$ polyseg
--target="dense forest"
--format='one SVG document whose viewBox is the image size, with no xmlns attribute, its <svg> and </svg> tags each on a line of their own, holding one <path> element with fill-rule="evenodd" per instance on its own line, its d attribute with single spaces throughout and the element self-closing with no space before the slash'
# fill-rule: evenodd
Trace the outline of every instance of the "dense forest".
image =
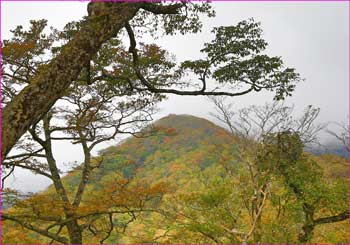
<svg viewBox="0 0 350 245">
<path fill-rule="evenodd" d="M 76 211 L 81 216 L 80 223 L 84 227 L 83 236 L 90 243 L 255 243 L 298 243 L 302 242 L 321 243 L 349 243 L 349 221 L 333 222 L 325 218 L 347 209 L 348 186 L 347 173 L 348 164 L 346 160 L 335 155 L 327 154 L 316 156 L 299 150 L 298 156 L 278 162 L 278 155 L 270 156 L 275 158 L 276 162 L 267 162 L 272 159 L 260 159 L 260 155 L 256 156 L 251 144 L 247 150 L 243 140 L 225 130 L 204 119 L 186 115 L 171 115 L 156 122 L 157 127 L 167 128 L 167 132 L 144 138 L 129 138 L 120 144 L 106 149 L 94 161 L 103 161 L 100 167 L 92 173 L 80 207 Z M 43 217 L 61 217 L 63 207 L 52 186 L 47 191 L 29 196 L 24 200 L 12 202 L 14 193 L 5 196 L 12 207 L 6 210 L 6 215 L 13 214 L 40 227 L 49 227 L 49 231 L 57 233 L 60 227 L 60 222 L 39 220 Z M 3 225 L 4 243 L 49 243 L 51 239 L 40 235 L 15 222 L 5 221 Z M 79 172 L 73 171 L 62 179 L 68 195 L 72 195 L 78 187 L 80 178 Z M 313 229 L 306 241 L 301 241 L 303 229 L 307 226 L 305 205 L 310 205 L 312 209 Z M 270 149 L 270 145 L 256 145 L 260 154 Z M 294 188 L 298 188 L 302 194 L 295 193 Z M 61 231 L 62 237 L 67 231 Z M 281 168 L 280 172 L 275 168 Z"/>
<path fill-rule="evenodd" d="M 197 34 L 201 29 L 203 16 L 209 19 L 216 16 L 210 2 L 115 2 L 93 1 L 88 4 L 87 15 L 82 20 L 70 22 L 61 30 L 47 27 L 47 20 L 32 20 L 28 29 L 18 26 L 12 30 L 12 37 L 3 41 L 2 54 L 2 175 L 1 189 L 2 199 L 1 224 L 3 244 L 64 244 L 197 243 L 214 244 L 280 243 L 350 243 L 349 224 L 349 163 L 346 159 L 350 150 L 348 126 L 337 124 L 341 130 L 327 132 L 338 142 L 331 155 L 317 146 L 319 133 L 327 130 L 325 125 L 316 123 L 320 109 L 308 104 L 299 116 L 282 100 L 291 96 L 299 82 L 304 80 L 296 70 L 287 66 L 281 56 L 269 56 L 261 24 L 253 19 L 243 20 L 230 26 L 219 26 L 212 29 L 212 40 L 206 40 L 200 50 L 202 58 L 177 62 L 175 56 L 158 45 L 156 39 L 162 36 Z M 221 127 L 207 120 L 189 115 L 170 115 L 154 122 L 158 104 L 167 99 L 168 94 L 183 96 L 206 96 L 215 109 L 211 114 Z M 7 186 L 7 180 L 18 169 L 23 169 L 51 180 L 51 184 L 46 190 L 36 193 L 25 193 Z M 69 166 L 68 171 L 62 168 L 56 157 L 57 148 L 63 140 L 81 148 L 84 160 Z M 253 105 L 236 110 L 226 99 L 265 91 L 272 94 L 272 101 L 263 105 Z M 94 155 L 95 147 L 123 135 L 125 140 Z M 154 37 L 154 43 L 143 43 L 143 35 Z"/>
</svg>

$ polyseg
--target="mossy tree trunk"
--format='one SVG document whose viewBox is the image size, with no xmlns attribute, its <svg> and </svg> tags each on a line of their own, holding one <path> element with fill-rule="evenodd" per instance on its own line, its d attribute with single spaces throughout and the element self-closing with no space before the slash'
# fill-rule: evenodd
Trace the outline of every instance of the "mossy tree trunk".
<svg viewBox="0 0 350 245">
<path fill-rule="evenodd" d="M 94 7 L 99 7 L 101 11 L 96 15 L 90 16 L 81 29 L 69 43 L 63 48 L 61 53 L 48 64 L 40 69 L 38 73 L 22 91 L 3 109 L 2 120 L 2 159 L 4 159 L 14 145 L 25 132 L 44 115 L 63 94 L 72 82 L 76 79 L 93 55 L 95 55 L 103 43 L 116 36 L 124 26 L 126 22 L 133 18 L 139 9 L 142 3 L 126 3 L 96 2 Z"/>
</svg>

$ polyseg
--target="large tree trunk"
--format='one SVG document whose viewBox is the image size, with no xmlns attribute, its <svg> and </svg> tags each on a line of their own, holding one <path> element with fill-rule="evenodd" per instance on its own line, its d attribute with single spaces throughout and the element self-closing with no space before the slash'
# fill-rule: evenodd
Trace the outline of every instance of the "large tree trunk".
<svg viewBox="0 0 350 245">
<path fill-rule="evenodd" d="M 32 79 L 30 84 L 26 87 L 4 108 L 2 118 L 2 159 L 4 159 L 14 145 L 19 139 L 29 128 L 33 124 L 39 120 L 63 94 L 72 82 L 76 79 L 83 68 L 88 63 L 92 56 L 96 54 L 102 44 L 111 38 L 116 36 L 120 30 L 124 27 L 125 23 L 134 17 L 142 3 L 123 3 L 101 2 L 94 2 L 95 11 L 88 11 L 93 14 L 85 23 L 81 29 L 69 43 L 63 48 L 62 52 L 47 65 L 41 69 L 39 73 Z"/>
<path fill-rule="evenodd" d="M 66 226 L 68 231 L 70 242 L 72 244 L 83 244 L 82 233 L 82 231 L 79 225 L 78 224 L 77 220 L 73 220 L 75 221 L 68 222 Z M 67 218 L 69 218 L 68 216 Z"/>
</svg>

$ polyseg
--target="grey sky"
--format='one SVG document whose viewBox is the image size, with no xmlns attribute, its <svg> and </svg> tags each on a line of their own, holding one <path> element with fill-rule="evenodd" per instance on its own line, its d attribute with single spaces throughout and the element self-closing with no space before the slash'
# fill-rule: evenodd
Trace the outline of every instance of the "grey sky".
<svg viewBox="0 0 350 245">
<path fill-rule="evenodd" d="M 349 112 L 348 103 L 349 87 L 348 83 L 349 67 L 349 7 L 347 2 L 213 2 L 218 15 L 214 18 L 204 19 L 203 33 L 192 35 L 167 37 L 155 41 L 175 55 L 179 61 L 199 57 L 203 42 L 211 40 L 210 29 L 215 26 L 235 24 L 241 20 L 252 17 L 257 21 L 261 21 L 265 39 L 269 44 L 268 52 L 273 55 L 281 56 L 288 67 L 295 67 L 305 80 L 297 86 L 292 98 L 287 99 L 288 104 L 293 103 L 297 111 L 302 111 L 305 106 L 310 104 L 321 108 L 319 122 L 335 121 L 340 122 L 346 122 Z M 49 25 L 61 29 L 67 22 L 80 19 L 86 12 L 86 2 L 2 2 L 1 37 L 5 39 L 10 37 L 9 30 L 18 25 L 28 26 L 29 19 L 48 19 Z M 169 100 L 160 105 L 161 110 L 156 119 L 171 113 L 180 114 L 191 114 L 213 120 L 208 114 L 214 107 L 203 97 L 170 96 Z M 267 93 L 256 93 L 232 99 L 238 109 L 251 104 L 261 104 L 272 101 L 273 94 Z M 81 159 L 80 148 L 65 144 L 61 144 L 57 149 L 56 158 L 62 163 Z M 17 173 L 17 185 L 23 190 L 36 190 L 43 186 L 43 181 L 34 181 L 39 176 L 23 178 L 24 173 Z M 33 181 L 29 188 L 24 184 L 28 181 Z"/>
</svg>

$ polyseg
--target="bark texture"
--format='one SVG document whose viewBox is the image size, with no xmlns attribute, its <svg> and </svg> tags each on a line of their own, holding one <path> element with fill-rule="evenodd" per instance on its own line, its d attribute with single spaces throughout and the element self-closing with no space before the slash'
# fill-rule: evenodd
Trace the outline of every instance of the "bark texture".
<svg viewBox="0 0 350 245">
<path fill-rule="evenodd" d="M 26 87 L 4 108 L 2 118 L 2 159 L 4 159 L 11 149 L 23 134 L 28 130 L 30 126 L 38 121 L 53 105 L 63 94 L 68 87 L 77 77 L 86 64 L 97 52 L 103 43 L 116 36 L 124 26 L 126 22 L 133 18 L 143 3 L 94 2 L 90 7 L 89 12 L 90 16 L 81 29 L 71 41 L 63 48 L 62 52 L 47 65 L 41 69 L 39 73 L 30 81 L 31 83 Z"/>
</svg>

